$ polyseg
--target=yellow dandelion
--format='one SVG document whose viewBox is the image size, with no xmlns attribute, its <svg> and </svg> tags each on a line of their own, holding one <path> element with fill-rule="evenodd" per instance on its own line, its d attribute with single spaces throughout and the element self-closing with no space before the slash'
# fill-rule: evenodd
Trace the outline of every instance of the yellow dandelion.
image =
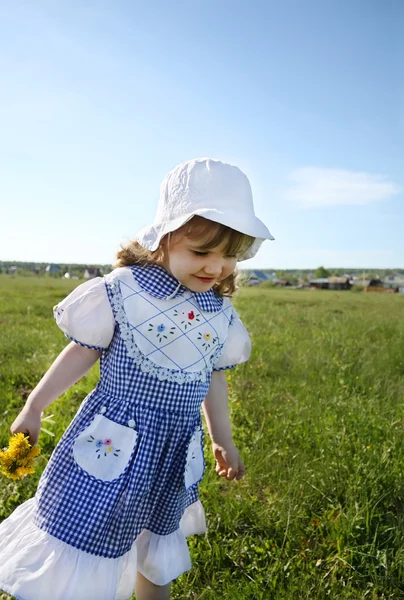
<svg viewBox="0 0 404 600">
<path fill-rule="evenodd" d="M 33 459 L 40 454 L 40 448 L 31 446 L 29 442 L 29 438 L 22 433 L 18 433 L 11 436 L 8 447 L 0 451 L 0 472 L 5 476 L 13 480 L 17 480 L 26 475 L 34 473 Z"/>
<path fill-rule="evenodd" d="M 8 478 L 12 480 L 16 480 L 20 479 L 20 475 L 15 472 L 9 472 L 2 470 L 1 473 Z"/>
<path fill-rule="evenodd" d="M 31 467 L 22 466 L 17 469 L 16 473 L 20 479 L 22 477 L 25 475 L 32 474 L 34 473 L 34 469 L 35 468 Z"/>
<path fill-rule="evenodd" d="M 38 457 L 41 451 L 39 447 L 35 446 L 36 447 L 32 447 L 29 452 L 27 457 L 29 458 L 33 458 Z"/>
<path fill-rule="evenodd" d="M 12 435 L 9 441 L 9 449 L 14 449 L 20 451 L 23 449 L 28 449 L 30 446 L 28 439 L 23 432 Z"/>
</svg>

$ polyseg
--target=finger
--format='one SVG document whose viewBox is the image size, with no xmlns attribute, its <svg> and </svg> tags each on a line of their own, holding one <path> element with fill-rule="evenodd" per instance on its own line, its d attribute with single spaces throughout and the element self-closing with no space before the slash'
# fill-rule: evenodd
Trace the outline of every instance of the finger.
<svg viewBox="0 0 404 600">
<path fill-rule="evenodd" d="M 29 435 L 29 432 L 27 428 L 15 427 L 11 426 L 10 429 L 11 434 L 14 435 L 18 433 L 22 433 L 26 435 Z"/>
<path fill-rule="evenodd" d="M 236 475 L 236 471 L 231 467 L 228 470 L 227 475 L 227 479 L 229 480 L 233 480 Z"/>
<path fill-rule="evenodd" d="M 245 469 L 237 471 L 236 480 L 240 480 L 244 475 L 245 473 Z"/>
<path fill-rule="evenodd" d="M 243 462 L 240 460 L 237 473 L 238 479 L 241 479 L 245 473 L 246 468 Z"/>
<path fill-rule="evenodd" d="M 246 468 L 244 464 L 241 459 L 239 459 L 236 476 L 237 479 L 241 479 L 243 476 L 245 472 Z"/>
<path fill-rule="evenodd" d="M 10 430 L 13 436 L 14 435 L 18 433 L 22 433 L 26 436 L 28 437 L 29 444 L 32 446 L 36 445 L 38 441 L 38 434 L 32 433 L 34 434 L 31 434 L 28 428 L 19 427 L 15 427 L 11 426 Z"/>
<path fill-rule="evenodd" d="M 218 474 L 218 475 L 222 477 L 226 477 L 227 475 L 227 470 L 225 469 L 223 469 L 219 471 Z"/>
<path fill-rule="evenodd" d="M 38 441 L 38 437 L 40 437 L 36 434 L 29 434 L 29 444 L 30 442 L 31 446 L 35 446 L 36 445 Z"/>
</svg>

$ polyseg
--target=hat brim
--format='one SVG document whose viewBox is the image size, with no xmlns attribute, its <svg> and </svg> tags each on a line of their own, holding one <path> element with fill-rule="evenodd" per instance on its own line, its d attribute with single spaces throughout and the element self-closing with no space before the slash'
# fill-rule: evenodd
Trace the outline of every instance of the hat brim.
<svg viewBox="0 0 404 600">
<path fill-rule="evenodd" d="M 191 213 L 183 215 L 168 222 L 155 223 L 144 228 L 136 234 L 135 239 L 141 246 L 151 251 L 157 250 L 163 237 L 166 235 L 175 231 L 181 227 L 193 217 L 197 215 L 229 227 L 237 231 L 255 238 L 254 243 L 245 254 L 237 259 L 240 261 L 252 258 L 257 252 L 264 240 L 274 240 L 274 238 L 262 221 L 255 216 L 255 215 L 246 222 L 238 214 L 230 215 L 214 209 L 208 208 L 206 209 L 197 209 Z"/>
</svg>

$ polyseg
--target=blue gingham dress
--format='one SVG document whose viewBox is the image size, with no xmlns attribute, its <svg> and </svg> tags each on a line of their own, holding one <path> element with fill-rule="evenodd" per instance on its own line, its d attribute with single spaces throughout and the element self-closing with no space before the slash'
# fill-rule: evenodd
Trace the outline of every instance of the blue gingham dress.
<svg viewBox="0 0 404 600">
<path fill-rule="evenodd" d="M 227 337 L 237 316 L 228 298 L 217 297 L 213 292 L 195 293 L 187 289 L 162 268 L 156 265 L 145 267 L 126 267 L 114 270 L 101 284 L 109 300 L 111 340 L 108 346 L 94 344 L 88 332 L 92 327 L 101 330 L 104 324 L 98 321 L 90 327 L 93 296 L 76 288 L 74 301 L 68 298 L 56 307 L 56 317 L 65 334 L 79 344 L 101 350 L 99 383 L 83 402 L 77 414 L 58 444 L 41 478 L 36 496 L 35 524 L 56 538 L 76 548 L 100 557 L 117 558 L 128 552 L 139 534 L 145 529 L 160 535 L 168 535 L 177 530 L 185 509 L 198 500 L 198 484 L 203 475 L 203 435 L 200 406 L 207 394 L 213 369 L 230 368 L 223 356 Z M 92 284 L 83 284 L 82 288 L 90 289 Z"/>
</svg>

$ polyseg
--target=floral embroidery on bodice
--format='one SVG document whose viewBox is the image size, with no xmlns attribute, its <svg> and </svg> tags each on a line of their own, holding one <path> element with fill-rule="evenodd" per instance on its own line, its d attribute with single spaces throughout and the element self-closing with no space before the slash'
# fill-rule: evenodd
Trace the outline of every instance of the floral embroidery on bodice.
<svg viewBox="0 0 404 600">
<path fill-rule="evenodd" d="M 181 383 L 185 381 L 205 380 L 218 358 L 222 354 L 232 316 L 233 310 L 230 300 L 225 298 L 216 303 L 205 304 L 203 309 L 199 303 L 204 304 L 201 298 L 205 294 L 197 294 L 184 287 L 171 297 L 158 297 L 150 292 L 136 280 L 136 268 L 124 268 L 115 269 L 111 274 L 105 277 L 115 315 L 123 339 L 129 353 L 144 371 L 151 372 L 161 379 L 170 379 Z"/>
</svg>

